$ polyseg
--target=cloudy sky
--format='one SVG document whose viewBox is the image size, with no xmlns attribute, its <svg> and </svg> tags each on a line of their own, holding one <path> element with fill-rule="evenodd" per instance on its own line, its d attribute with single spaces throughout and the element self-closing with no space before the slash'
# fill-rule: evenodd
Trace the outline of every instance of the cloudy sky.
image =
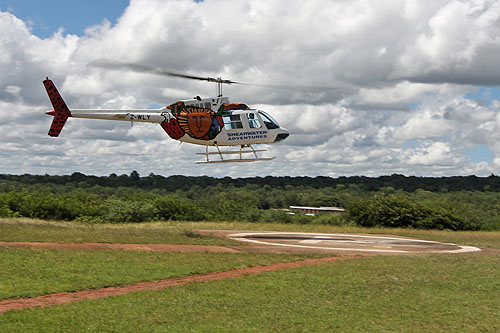
<svg viewBox="0 0 500 333">
<path fill-rule="evenodd" d="M 420 0 L 392 1 L 213 0 L 197 1 L 140 0 L 124 1 L 0 0 L 0 174 L 70 174 L 76 171 L 94 175 L 123 174 L 136 170 L 142 175 L 153 173 L 167 176 L 175 174 L 242 177 L 275 175 L 340 176 L 358 175 L 375 176 L 397 173 L 422 176 L 475 175 L 500 174 L 500 0 L 479 0 L 461 1 Z M 284 142 L 267 146 L 267 156 L 277 156 L 272 162 L 194 165 L 204 147 L 172 141 L 159 125 L 122 122 L 70 119 L 58 139 L 46 135 L 52 119 L 43 112 L 52 109 L 41 81 L 47 76 L 53 79 L 70 108 L 139 108 L 158 107 L 197 95 L 212 96 L 215 89 L 211 84 L 143 74 L 118 72 L 86 67 L 88 63 L 102 57 L 190 74 L 222 77 L 240 81 L 337 87 L 328 91 L 294 91 L 241 86 L 225 86 L 223 92 L 235 102 L 240 101 L 271 113 L 292 135 Z"/>
</svg>

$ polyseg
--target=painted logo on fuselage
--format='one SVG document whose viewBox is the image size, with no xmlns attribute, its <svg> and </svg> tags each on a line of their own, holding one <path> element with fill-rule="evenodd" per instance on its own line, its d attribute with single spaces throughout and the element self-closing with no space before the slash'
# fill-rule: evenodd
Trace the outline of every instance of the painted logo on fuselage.
<svg viewBox="0 0 500 333">
<path fill-rule="evenodd" d="M 160 124 L 169 136 L 175 139 L 179 139 L 186 134 L 192 138 L 200 140 L 212 140 L 221 132 L 224 127 L 223 116 L 227 116 L 231 115 L 233 110 L 244 110 L 249 109 L 248 106 L 242 103 L 223 103 L 215 113 L 212 109 L 189 105 L 185 105 L 183 101 L 178 102 L 167 106 L 174 118 L 166 120 Z M 260 138 L 256 136 L 268 135 L 263 133 L 251 134 L 255 138 Z"/>
<path fill-rule="evenodd" d="M 215 113 L 215 112 L 210 109 L 201 108 L 188 106 L 189 107 L 184 107 L 177 117 L 178 122 L 180 127 L 190 136 L 196 139 L 201 139 L 207 135 L 212 125 Z"/>
</svg>

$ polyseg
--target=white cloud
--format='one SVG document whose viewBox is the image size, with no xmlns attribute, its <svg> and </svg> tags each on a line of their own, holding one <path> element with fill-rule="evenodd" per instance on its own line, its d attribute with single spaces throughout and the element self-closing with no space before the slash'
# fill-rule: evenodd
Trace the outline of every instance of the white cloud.
<svg viewBox="0 0 500 333">
<path fill-rule="evenodd" d="M 0 106 L 1 124 L 0 167 L 6 173 L 68 173 L 79 171 L 94 174 L 127 173 L 135 169 L 142 173 L 230 176 L 277 175 L 374 175 L 398 173 L 425 175 L 440 175 L 476 173 L 483 175 L 500 171 L 500 104 L 493 95 L 487 103 L 465 98 L 466 94 L 477 90 L 478 86 L 500 86 L 500 70 L 497 64 L 500 54 L 500 7 L 497 1 L 356 1 L 342 2 L 320 1 L 184 1 L 133 0 L 115 25 L 107 21 L 87 28 L 84 36 L 67 35 L 61 30 L 49 38 L 41 39 L 31 34 L 29 25 L 8 12 L 0 12 Z M 172 141 L 159 126 L 136 125 L 132 129 L 127 122 L 70 120 L 57 140 L 46 136 L 52 118 L 42 113 L 52 108 L 40 82 L 48 75 L 53 79 L 69 106 L 75 108 L 145 108 L 151 105 L 166 105 L 180 99 L 213 94 L 214 88 L 209 84 L 142 74 L 87 68 L 87 63 L 102 57 L 199 75 L 218 76 L 240 81 L 338 87 L 328 91 L 292 91 L 233 85 L 223 88 L 233 101 L 242 101 L 270 112 L 292 134 L 285 142 L 269 146 L 268 156 L 278 156 L 273 162 L 217 166 L 194 166 L 195 153 L 204 148 Z M 494 156 L 492 161 L 477 163 L 467 158 L 466 150 L 479 144 L 488 146 Z M 404 145 L 409 141 L 416 143 L 410 149 Z"/>
<path fill-rule="evenodd" d="M 423 110 L 425 111 L 420 111 L 411 116 L 404 125 L 398 128 L 395 132 L 395 138 L 402 140 L 429 139 L 434 139 L 443 137 L 449 134 L 453 127 L 439 112 L 435 112 L 431 110 Z"/>
<path fill-rule="evenodd" d="M 498 37 L 500 30 L 500 7 L 497 1 L 449 1 L 445 3 L 421 23 L 426 24 L 413 35 L 414 43 L 408 44 L 405 51 L 399 58 L 400 65 L 394 76 L 407 76 L 418 82 L 454 82 L 466 84 L 498 85 L 500 69 L 494 65 L 496 56 L 500 50 L 500 41 Z"/>
<path fill-rule="evenodd" d="M 18 86 L 7 86 L 4 91 L 15 96 L 19 96 L 19 95 L 22 90 L 22 88 Z"/>
<path fill-rule="evenodd" d="M 454 156 L 453 157 L 452 149 L 447 142 L 424 142 L 423 145 L 414 149 L 410 149 L 407 153 L 407 163 L 410 164 L 433 166 L 444 166 L 455 165 L 460 159 Z"/>
</svg>

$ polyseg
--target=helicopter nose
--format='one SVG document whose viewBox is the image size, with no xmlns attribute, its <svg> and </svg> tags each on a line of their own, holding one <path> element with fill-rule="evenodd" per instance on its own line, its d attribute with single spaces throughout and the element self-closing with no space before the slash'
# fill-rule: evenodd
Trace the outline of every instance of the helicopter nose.
<svg viewBox="0 0 500 333">
<path fill-rule="evenodd" d="M 277 135 L 274 142 L 276 142 L 281 141 L 285 139 L 289 136 L 289 132 L 286 129 L 282 128 L 279 134 L 277 134 Z"/>
</svg>

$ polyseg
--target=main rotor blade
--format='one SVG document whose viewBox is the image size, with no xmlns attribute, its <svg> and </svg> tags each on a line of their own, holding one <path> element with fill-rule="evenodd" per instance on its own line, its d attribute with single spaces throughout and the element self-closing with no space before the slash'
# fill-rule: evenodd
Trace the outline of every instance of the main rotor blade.
<svg viewBox="0 0 500 333">
<path fill-rule="evenodd" d="M 222 79 L 222 78 L 203 77 L 199 76 L 184 74 L 168 71 L 132 63 L 128 63 L 102 58 L 91 62 L 86 66 L 101 68 L 111 70 L 121 70 L 128 71 L 174 77 L 225 84 L 235 84 L 260 87 L 266 88 L 299 91 L 305 91 L 318 92 L 339 89 L 334 87 L 320 86 L 287 85 L 279 84 L 258 83 L 250 82 L 242 82 Z"/>
<path fill-rule="evenodd" d="M 231 83 L 236 84 L 252 86 L 267 88 L 276 89 L 286 90 L 299 91 L 309 91 L 313 92 L 314 91 L 318 92 L 339 89 L 335 87 L 322 86 L 300 85 L 290 85 L 276 84 L 262 83 L 244 82 L 234 81 Z"/>
<path fill-rule="evenodd" d="M 215 82 L 219 82 L 227 84 L 235 83 L 233 81 L 227 80 L 223 80 L 219 78 L 203 77 L 192 75 L 183 74 L 162 70 L 149 67 L 141 65 L 130 63 L 126 63 L 103 58 L 91 62 L 86 66 L 90 67 L 94 67 L 107 69 L 114 70 L 121 70 L 137 72 L 142 73 L 146 73 L 158 75 L 176 77 L 202 81 Z"/>
</svg>

